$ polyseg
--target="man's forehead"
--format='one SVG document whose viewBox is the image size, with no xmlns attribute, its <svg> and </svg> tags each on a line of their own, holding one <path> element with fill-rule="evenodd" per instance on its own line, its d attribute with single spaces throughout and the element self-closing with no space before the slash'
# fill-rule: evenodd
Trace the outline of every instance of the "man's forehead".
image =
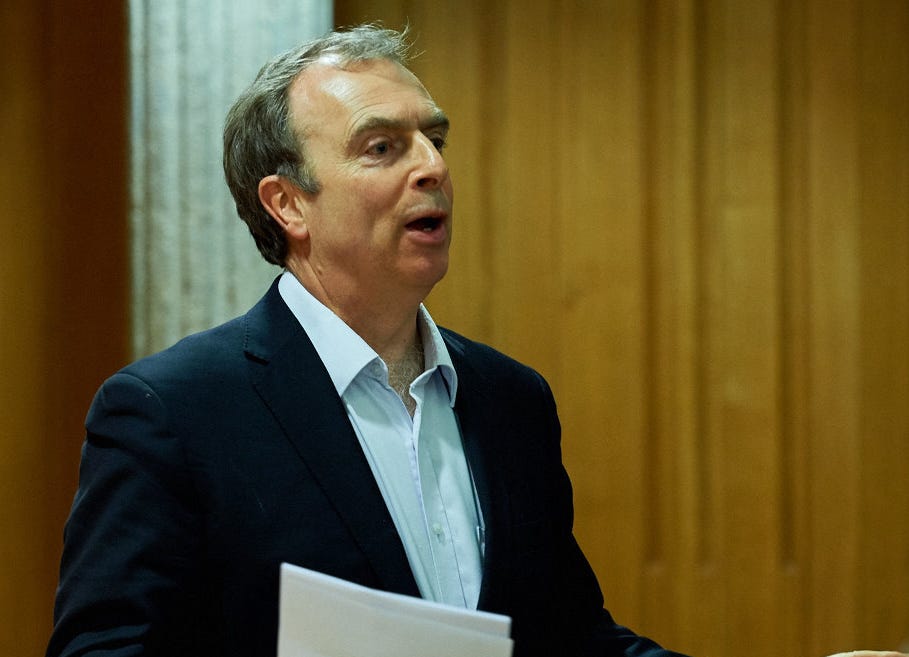
<svg viewBox="0 0 909 657">
<path fill-rule="evenodd" d="M 390 60 L 380 59 L 363 61 L 341 66 L 336 58 L 326 57 L 304 69 L 294 82 L 290 90 L 292 114 L 301 109 L 304 115 L 321 107 L 324 111 L 337 112 L 348 111 L 348 129 L 358 132 L 377 123 L 415 121 L 421 126 L 448 126 L 448 118 L 436 104 L 418 78 L 404 66 Z M 401 99 L 406 100 L 405 106 L 400 104 Z"/>
<path fill-rule="evenodd" d="M 370 83 L 374 85 L 382 82 L 398 84 L 412 88 L 428 98 L 431 98 L 423 84 L 413 72 L 397 62 L 386 59 L 371 59 L 344 63 L 337 55 L 325 55 L 301 71 L 293 82 L 290 90 L 292 94 L 297 93 L 308 95 L 321 92 L 331 96 L 342 98 L 352 93 L 364 92 Z"/>
</svg>

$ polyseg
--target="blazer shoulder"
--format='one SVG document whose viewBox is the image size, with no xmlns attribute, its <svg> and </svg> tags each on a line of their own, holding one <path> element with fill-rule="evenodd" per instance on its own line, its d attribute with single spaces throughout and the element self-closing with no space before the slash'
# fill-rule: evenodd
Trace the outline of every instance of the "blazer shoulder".
<svg viewBox="0 0 909 657">
<path fill-rule="evenodd" d="M 470 373 L 497 385 L 513 385 L 518 382 L 530 383 L 535 386 L 541 386 L 548 390 L 549 386 L 544 377 L 534 368 L 513 358 L 491 346 L 468 338 L 447 328 L 439 327 L 459 376 Z"/>
<path fill-rule="evenodd" d="M 193 373 L 214 374 L 236 359 L 237 355 L 242 354 L 245 333 L 243 317 L 239 317 L 213 328 L 186 336 L 171 346 L 153 354 L 143 357 L 124 367 L 120 372 L 130 374 L 145 381 L 156 381 L 173 377 L 189 376 Z"/>
<path fill-rule="evenodd" d="M 267 356 L 292 335 L 295 320 L 277 292 L 277 278 L 269 290 L 248 312 L 214 327 L 188 335 L 165 349 L 139 359 L 119 371 L 149 382 L 183 381 L 188 382 L 201 376 L 209 380 L 215 377 L 223 377 L 240 370 L 245 371 L 248 355 L 258 359 L 263 353 Z"/>
</svg>

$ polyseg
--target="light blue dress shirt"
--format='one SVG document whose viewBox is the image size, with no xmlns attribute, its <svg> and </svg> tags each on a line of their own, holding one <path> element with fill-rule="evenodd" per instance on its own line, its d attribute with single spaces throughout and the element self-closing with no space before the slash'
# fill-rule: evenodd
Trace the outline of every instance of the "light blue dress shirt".
<svg viewBox="0 0 909 657">
<path fill-rule="evenodd" d="M 424 306 L 419 306 L 418 325 L 423 340 L 425 369 L 410 386 L 411 396 L 417 401 L 413 418 L 396 392 L 388 384 L 388 368 L 376 352 L 342 320 L 308 292 L 290 272 L 284 272 L 279 283 L 279 293 L 307 333 L 330 376 L 343 403 L 402 541 L 419 590 L 424 598 L 462 607 L 475 608 L 479 597 L 482 572 L 483 529 L 473 481 L 465 456 L 453 407 L 457 390 L 457 376 L 441 334 Z"/>
</svg>

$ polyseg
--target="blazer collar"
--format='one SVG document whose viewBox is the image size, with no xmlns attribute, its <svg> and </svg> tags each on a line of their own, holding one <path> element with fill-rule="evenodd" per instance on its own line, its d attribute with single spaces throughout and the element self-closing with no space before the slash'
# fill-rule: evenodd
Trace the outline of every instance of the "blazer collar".
<svg viewBox="0 0 909 657">
<path fill-rule="evenodd" d="M 509 538 L 508 531 L 508 491 L 502 484 L 502 478 L 496 475 L 497 461 L 494 436 L 490 435 L 491 417 L 495 407 L 492 400 L 496 387 L 472 365 L 472 359 L 480 357 L 471 347 L 468 341 L 453 332 L 441 329 L 459 380 L 455 409 L 465 453 L 474 482 L 485 528 L 485 545 L 483 575 L 478 608 L 495 611 L 500 607 L 498 602 L 505 594 L 507 579 L 502 577 L 504 565 L 508 563 Z"/>
</svg>

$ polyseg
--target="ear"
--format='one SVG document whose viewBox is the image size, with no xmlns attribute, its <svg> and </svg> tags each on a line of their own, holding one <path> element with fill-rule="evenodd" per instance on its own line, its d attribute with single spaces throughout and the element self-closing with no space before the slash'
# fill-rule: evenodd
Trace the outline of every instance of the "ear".
<svg viewBox="0 0 909 657">
<path fill-rule="evenodd" d="M 300 239 L 305 238 L 308 234 L 304 193 L 286 178 L 273 173 L 259 181 L 258 192 L 260 201 L 267 212 L 282 228 L 289 237 Z"/>
</svg>

